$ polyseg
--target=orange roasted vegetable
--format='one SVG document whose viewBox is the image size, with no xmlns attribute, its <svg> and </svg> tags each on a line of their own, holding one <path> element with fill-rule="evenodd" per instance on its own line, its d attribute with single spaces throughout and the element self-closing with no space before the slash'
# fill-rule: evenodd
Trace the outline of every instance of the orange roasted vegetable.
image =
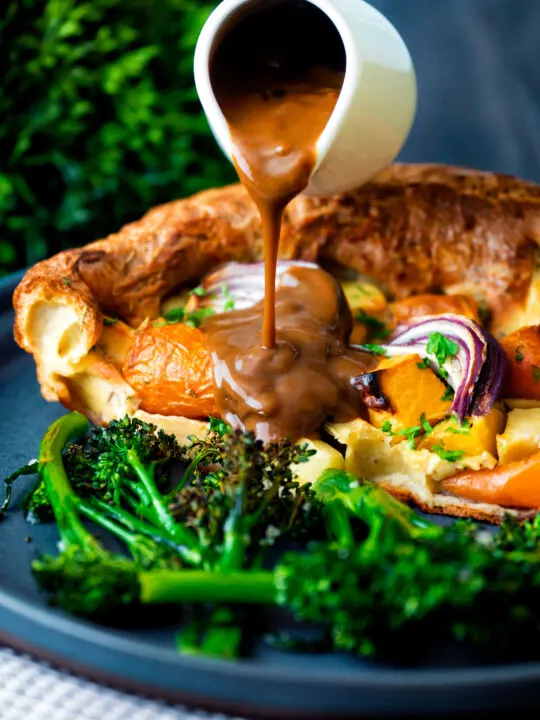
<svg viewBox="0 0 540 720">
<path fill-rule="evenodd" d="M 477 303 L 470 297 L 459 295 L 444 295 L 422 294 L 392 303 L 390 307 L 394 320 L 395 324 L 405 323 L 417 317 L 429 315 L 438 315 L 448 313 L 458 314 L 479 322 L 478 309 Z"/>
<path fill-rule="evenodd" d="M 510 398 L 518 398 L 540 400 L 540 326 L 536 325 L 519 329 L 509 334 L 499 341 L 510 363 L 510 373 L 505 395 Z"/>
<path fill-rule="evenodd" d="M 205 345 L 205 334 L 200 330 L 181 323 L 175 324 L 163 324 L 159 322 L 147 324 L 139 330 L 128 352 L 123 366 L 122 373 L 126 381 L 137 393 L 140 400 L 140 407 L 147 412 L 196 418 L 216 414 L 212 365 L 211 356 Z"/>
<path fill-rule="evenodd" d="M 540 507 L 540 452 L 526 459 L 498 466 L 492 469 L 468 470 L 463 471 L 442 481 L 442 488 L 455 495 L 476 501 L 497 504 L 507 507 L 526 508 L 533 508 Z"/>
<path fill-rule="evenodd" d="M 391 420 L 394 431 L 419 424 L 422 413 L 431 424 L 438 422 L 451 411 L 452 399 L 444 399 L 446 392 L 446 386 L 431 369 L 423 367 L 420 356 L 416 355 L 410 355 L 391 358 L 383 358 L 373 371 L 358 377 L 355 382 L 369 410 L 370 423 L 379 428 L 387 420 Z"/>
</svg>

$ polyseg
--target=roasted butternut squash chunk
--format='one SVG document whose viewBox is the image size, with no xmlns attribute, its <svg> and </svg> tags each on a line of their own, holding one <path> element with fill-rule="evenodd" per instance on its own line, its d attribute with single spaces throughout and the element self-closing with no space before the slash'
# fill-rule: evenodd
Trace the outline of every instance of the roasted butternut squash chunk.
<svg viewBox="0 0 540 720">
<path fill-rule="evenodd" d="M 497 437 L 497 446 L 499 461 L 502 464 L 526 459 L 540 450 L 540 408 L 533 409 L 514 409 L 509 412 L 505 431 Z"/>
<path fill-rule="evenodd" d="M 387 308 L 387 302 L 385 297 L 381 290 L 375 285 L 370 283 L 357 281 L 343 281 L 341 286 L 353 314 L 361 310 L 368 314 L 377 315 L 384 313 Z"/>
<path fill-rule="evenodd" d="M 406 323 L 422 316 L 450 313 L 458 314 L 479 322 L 478 309 L 477 303 L 471 297 L 460 295 L 438 295 L 424 294 L 422 295 L 417 295 L 392 303 L 390 308 L 395 324 Z"/>
<path fill-rule="evenodd" d="M 510 374 L 505 396 L 511 398 L 540 400 L 540 325 L 535 325 L 516 330 L 500 340 L 501 345 L 509 361 L 510 367 Z"/>
<path fill-rule="evenodd" d="M 444 399 L 446 387 L 440 378 L 429 368 L 422 367 L 421 358 L 415 355 L 384 359 L 380 361 L 375 370 L 360 377 L 360 390 L 370 410 L 370 422 L 376 427 L 381 427 L 385 420 L 391 420 L 393 431 L 419 424 L 422 414 L 432 424 L 438 422 L 448 414 L 452 404 L 451 400 Z"/>
<path fill-rule="evenodd" d="M 504 413 L 500 410 L 494 407 L 486 416 L 466 418 L 462 424 L 453 416 L 437 424 L 429 434 L 424 437 L 418 448 L 432 449 L 434 446 L 441 445 L 448 451 L 463 451 L 466 455 L 476 456 L 487 452 L 496 458 L 497 450 L 497 436 L 502 430 L 504 426 Z"/>
<path fill-rule="evenodd" d="M 356 281 L 343 281 L 341 286 L 352 312 L 355 324 L 349 342 L 356 345 L 365 343 L 370 339 L 381 339 L 387 336 L 391 332 L 388 327 L 390 319 L 387 309 L 387 302 L 383 293 L 374 284 Z"/>
</svg>

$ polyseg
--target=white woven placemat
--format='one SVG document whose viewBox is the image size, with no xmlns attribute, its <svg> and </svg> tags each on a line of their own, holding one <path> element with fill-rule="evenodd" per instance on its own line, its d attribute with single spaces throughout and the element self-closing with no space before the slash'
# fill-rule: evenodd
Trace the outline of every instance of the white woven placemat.
<svg viewBox="0 0 540 720">
<path fill-rule="evenodd" d="M 123 693 L 97 684 L 74 675 L 59 671 L 46 664 L 6 648 L 0 648 L 0 720 L 242 720 L 190 709 L 180 706 L 173 706 L 134 695 Z"/>
</svg>

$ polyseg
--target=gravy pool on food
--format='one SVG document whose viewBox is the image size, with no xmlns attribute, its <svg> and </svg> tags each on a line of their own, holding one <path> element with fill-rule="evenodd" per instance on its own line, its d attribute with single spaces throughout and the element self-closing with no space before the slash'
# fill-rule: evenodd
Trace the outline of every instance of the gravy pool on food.
<svg viewBox="0 0 540 720">
<path fill-rule="evenodd" d="M 336 280 L 319 268 L 298 267 L 288 270 L 288 281 L 275 290 L 276 266 L 283 212 L 288 203 L 306 188 L 317 159 L 317 143 L 338 101 L 345 70 L 345 52 L 338 31 L 324 13 L 310 3 L 288 1 L 241 20 L 224 38 L 213 59 L 211 71 L 213 90 L 231 130 L 234 163 L 240 179 L 260 211 L 263 231 L 265 268 L 265 300 L 249 310 L 231 312 L 208 319 L 204 327 L 213 357 L 217 404 L 223 417 L 235 428 L 253 431 L 263 440 L 310 435 L 329 416 L 347 419 L 360 413 L 360 396 L 349 383 L 352 377 L 364 371 L 372 360 L 366 354 L 346 349 L 353 320 Z"/>
</svg>

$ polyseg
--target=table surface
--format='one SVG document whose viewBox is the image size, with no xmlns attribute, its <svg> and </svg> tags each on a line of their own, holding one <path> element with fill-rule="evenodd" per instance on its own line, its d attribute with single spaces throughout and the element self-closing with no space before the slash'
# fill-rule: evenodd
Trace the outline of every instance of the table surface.
<svg viewBox="0 0 540 720">
<path fill-rule="evenodd" d="M 117 691 L 53 668 L 49 665 L 13 651 L 7 648 L 0 648 L 0 720 L 242 720 L 204 712 L 191 710 L 181 706 L 172 706 L 150 699 Z"/>
</svg>

